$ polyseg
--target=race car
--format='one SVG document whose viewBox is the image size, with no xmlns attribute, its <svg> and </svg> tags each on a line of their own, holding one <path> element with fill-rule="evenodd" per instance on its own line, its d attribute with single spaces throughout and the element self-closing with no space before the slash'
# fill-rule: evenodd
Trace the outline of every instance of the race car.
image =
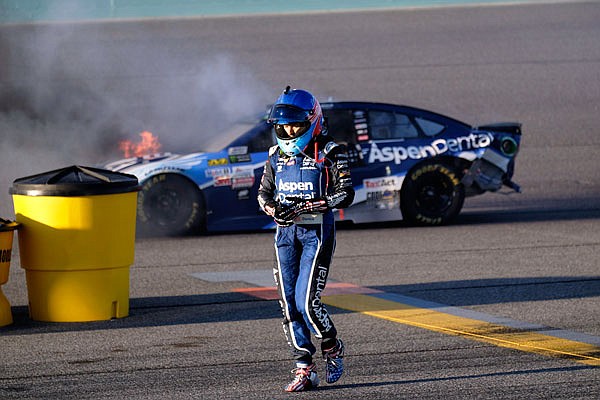
<svg viewBox="0 0 600 400">
<path fill-rule="evenodd" d="M 465 197 L 498 191 L 503 185 L 519 193 L 520 188 L 512 179 L 521 137 L 521 124 L 516 122 L 497 123 L 474 127 L 452 118 L 433 112 L 409 106 L 369 102 L 323 102 L 322 106 L 328 135 L 347 147 L 353 184 L 356 194 L 352 207 L 336 211 L 336 220 L 357 223 L 404 220 L 416 225 L 441 225 L 451 223 L 461 211 Z M 159 153 L 148 156 L 130 158 L 110 163 L 104 168 L 134 175 L 138 178 L 141 188 L 138 196 L 137 227 L 139 233 L 146 235 L 174 236 L 219 231 L 251 231 L 274 229 L 275 223 L 258 208 L 257 191 L 269 148 L 276 143 L 273 127 L 267 118 L 268 113 L 219 151 L 184 154 Z"/>
</svg>

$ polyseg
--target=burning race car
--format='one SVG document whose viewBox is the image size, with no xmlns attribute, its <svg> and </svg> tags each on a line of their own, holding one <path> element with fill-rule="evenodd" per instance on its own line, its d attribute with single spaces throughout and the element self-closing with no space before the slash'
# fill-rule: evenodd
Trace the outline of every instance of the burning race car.
<svg viewBox="0 0 600 400">
<path fill-rule="evenodd" d="M 449 117 L 414 107 L 368 102 L 322 102 L 328 135 L 347 146 L 356 197 L 352 207 L 336 212 L 336 220 L 358 223 L 402 220 L 421 225 L 440 225 L 450 223 L 459 213 L 466 197 L 497 191 L 504 185 L 518 192 L 520 187 L 511 180 L 521 137 L 521 125 L 517 123 L 498 123 L 474 127 Z M 231 231 L 271 229 L 275 227 L 273 220 L 258 208 L 257 191 L 269 147 L 276 143 L 272 125 L 264 117 L 252 125 L 219 151 L 180 155 L 167 153 L 128 158 L 108 164 L 105 168 L 135 175 L 143 186 L 138 197 L 138 231 L 143 234 L 158 235 L 174 235 L 193 234 L 208 231 Z"/>
</svg>

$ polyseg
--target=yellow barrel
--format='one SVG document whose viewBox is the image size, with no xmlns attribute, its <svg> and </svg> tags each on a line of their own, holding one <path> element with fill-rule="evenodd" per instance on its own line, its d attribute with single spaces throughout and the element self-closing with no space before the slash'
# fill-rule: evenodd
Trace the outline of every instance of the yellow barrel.
<svg viewBox="0 0 600 400">
<path fill-rule="evenodd" d="M 22 226 L 18 234 L 21 266 L 26 272 L 30 316 L 33 320 L 57 322 L 82 322 L 126 317 L 129 313 L 129 269 L 134 260 L 135 229 L 138 182 L 135 176 L 87 167 L 74 166 L 16 180 L 11 189 L 16 219 Z"/>
<path fill-rule="evenodd" d="M 10 304 L 1 289 L 1 286 L 7 282 L 9 278 L 9 271 L 12 252 L 13 236 L 13 231 L 19 227 L 17 223 L 0 218 L 0 326 L 5 326 L 13 323 L 11 308 Z"/>
</svg>

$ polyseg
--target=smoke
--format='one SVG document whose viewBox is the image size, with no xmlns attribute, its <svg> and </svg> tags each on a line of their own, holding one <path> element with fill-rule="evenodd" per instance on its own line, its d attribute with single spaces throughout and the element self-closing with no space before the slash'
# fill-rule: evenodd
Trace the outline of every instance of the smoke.
<svg viewBox="0 0 600 400">
<path fill-rule="evenodd" d="M 144 40 L 144 30 L 164 29 L 164 26 L 131 22 L 109 23 L 0 26 L 0 217 L 12 213 L 12 201 L 7 191 L 14 179 L 75 164 L 97 166 L 122 157 L 118 148 L 118 141 L 126 139 L 137 141 L 141 131 L 150 131 L 160 139 L 163 151 L 186 152 L 203 150 L 210 140 L 239 119 L 263 111 L 272 94 L 241 62 L 231 55 L 201 49 L 197 53 L 171 44 Z"/>
</svg>

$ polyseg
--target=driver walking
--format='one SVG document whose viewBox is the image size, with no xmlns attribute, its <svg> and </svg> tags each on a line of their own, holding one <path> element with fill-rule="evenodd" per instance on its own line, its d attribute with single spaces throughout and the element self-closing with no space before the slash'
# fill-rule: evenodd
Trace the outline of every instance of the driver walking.
<svg viewBox="0 0 600 400">
<path fill-rule="evenodd" d="M 317 386 L 319 381 L 313 359 L 316 349 L 311 340 L 311 333 L 321 340 L 321 351 L 326 363 L 326 382 L 335 383 L 343 373 L 344 344 L 337 336 L 337 332 L 330 315 L 320 300 L 326 284 L 335 245 L 335 224 L 332 209 L 350 207 L 354 197 L 347 156 L 344 146 L 339 145 L 326 135 L 320 104 L 312 94 L 304 90 L 292 89 L 288 86 L 273 106 L 269 119 L 273 123 L 278 144 L 270 148 L 259 189 L 258 200 L 263 211 L 274 218 L 277 225 L 275 237 L 276 264 L 274 274 L 283 313 L 283 328 L 295 359 L 294 378 L 284 389 L 289 392 L 307 390 Z"/>
</svg>

